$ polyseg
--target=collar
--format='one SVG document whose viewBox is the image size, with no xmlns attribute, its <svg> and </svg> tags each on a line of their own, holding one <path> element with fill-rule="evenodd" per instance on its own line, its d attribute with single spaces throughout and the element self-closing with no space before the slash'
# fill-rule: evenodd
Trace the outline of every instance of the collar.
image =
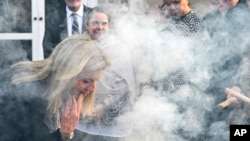
<svg viewBox="0 0 250 141">
<path fill-rule="evenodd" d="M 72 13 L 77 13 L 75 14 L 81 17 L 83 17 L 83 12 L 84 8 L 82 4 L 78 11 L 74 12 L 69 9 L 67 5 L 66 7 L 67 19 L 70 15 L 71 16 Z"/>
</svg>

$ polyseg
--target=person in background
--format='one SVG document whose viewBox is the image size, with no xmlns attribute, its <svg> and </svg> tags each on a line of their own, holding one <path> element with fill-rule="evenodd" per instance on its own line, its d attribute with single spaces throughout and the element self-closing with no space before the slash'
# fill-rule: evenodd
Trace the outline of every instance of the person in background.
<svg viewBox="0 0 250 141">
<path fill-rule="evenodd" d="M 207 35 L 207 37 L 203 39 L 202 44 L 207 45 L 203 47 L 210 50 L 207 53 L 208 57 L 212 55 L 215 57 L 209 58 L 211 62 L 209 67 L 211 76 L 209 80 L 209 84 L 204 92 L 213 99 L 213 106 L 211 111 L 206 111 L 206 115 L 207 120 L 204 127 L 208 127 L 207 128 L 204 133 L 204 136 L 211 126 L 217 122 L 226 122 L 229 114 L 231 110 L 229 108 L 223 109 L 225 110 L 218 109 L 218 104 L 225 100 L 225 88 L 233 88 L 234 85 L 239 85 L 239 72 L 242 61 L 241 55 L 240 48 L 244 42 L 244 36 L 247 36 L 246 28 L 247 24 L 245 16 L 245 9 L 243 5 L 240 0 L 218 0 L 217 10 L 216 8 L 214 12 L 209 13 L 205 15 L 202 21 L 201 31 L 203 35 Z"/>
<path fill-rule="evenodd" d="M 161 23 L 165 22 L 169 15 L 168 16 L 168 11 L 166 9 L 165 3 L 161 4 L 159 4 L 157 8 L 157 15 L 156 22 Z"/>
<path fill-rule="evenodd" d="M 164 24 L 163 31 L 160 33 L 168 35 L 172 32 L 175 36 L 174 37 L 178 40 L 183 41 L 180 39 L 192 39 L 192 38 L 198 31 L 200 27 L 199 27 L 201 23 L 201 15 L 191 9 L 189 5 L 189 1 L 187 0 L 163 0 L 163 4 L 161 4 L 162 9 L 166 9 L 168 17 L 162 24 Z M 150 86 L 154 88 L 156 91 L 160 91 L 164 93 L 174 93 L 179 90 L 182 86 L 188 84 L 189 82 L 185 72 L 183 70 L 183 66 L 180 66 L 174 70 L 165 74 L 164 75 L 163 77 L 159 78 L 155 78 L 153 73 L 153 75 L 150 81 Z M 152 66 L 154 66 L 155 62 L 152 62 Z"/>
<path fill-rule="evenodd" d="M 99 40 L 109 31 L 110 21 L 111 23 L 110 19 L 111 19 L 110 15 L 107 14 L 103 8 L 97 7 L 95 8 L 94 8 L 92 12 L 89 13 L 86 17 L 85 25 L 86 29 L 86 32 L 84 34 L 90 35 L 92 39 L 97 40 Z"/>
<path fill-rule="evenodd" d="M 243 2 L 240 1 L 242 0 L 210 0 L 211 4 L 214 5 L 215 9 L 207 14 L 203 17 L 203 22 L 207 20 L 216 20 L 216 18 L 232 18 L 233 16 L 237 16 L 234 14 L 239 14 L 240 11 L 243 7 Z M 230 19 L 233 20 L 235 19 Z"/>
<path fill-rule="evenodd" d="M 50 56 L 46 59 L 41 61 L 30 61 L 18 63 L 12 66 L 15 71 L 11 82 L 17 86 L 13 91 L 0 97 L 5 100 L 0 102 L 1 108 L 0 114 L 5 116 L 1 116 L 0 121 L 0 140 L 11 141 L 15 140 L 36 141 L 67 141 L 73 138 L 75 128 L 81 118 L 83 118 L 87 115 L 92 113 L 93 106 L 96 87 L 96 84 L 100 77 L 104 69 L 110 66 L 110 59 L 103 51 L 98 43 L 94 41 L 90 38 L 83 35 L 74 35 L 67 38 L 57 45 Z"/>
<path fill-rule="evenodd" d="M 201 32 L 207 32 L 211 39 L 215 41 L 216 40 L 225 40 L 225 42 L 216 42 L 214 43 L 219 43 L 218 46 L 235 46 L 232 48 L 237 48 L 239 42 L 243 42 L 242 41 L 238 41 L 243 39 L 244 34 L 237 36 L 231 37 L 235 35 L 240 32 L 241 33 L 245 33 L 246 28 L 249 26 L 245 23 L 247 23 L 248 17 L 245 6 L 241 0 L 217 0 L 217 4 L 216 9 L 215 9 L 204 16 L 202 20 Z M 229 38 L 233 38 L 234 39 L 229 41 L 226 39 L 231 39 Z M 221 33 L 219 34 L 216 33 Z M 225 44 L 230 44 L 228 45 Z"/>
<path fill-rule="evenodd" d="M 84 21 L 87 13 L 89 13 L 92 9 L 82 4 L 82 0 L 65 0 L 66 7 L 61 6 L 57 9 L 50 13 L 46 16 L 45 31 L 44 37 L 43 40 L 44 58 L 47 58 L 51 53 L 54 47 L 61 41 L 67 37 L 71 36 L 73 34 L 80 34 L 86 31 L 84 24 Z M 72 29 L 76 26 L 72 26 L 74 25 L 74 19 L 76 20 L 78 26 L 76 29 Z"/>
<path fill-rule="evenodd" d="M 239 3 L 239 0 L 219 0 L 218 9 L 221 13 L 226 12 L 227 12 L 234 7 Z"/>
<path fill-rule="evenodd" d="M 246 4 L 248 9 L 250 10 L 250 0 L 246 0 Z"/>
<path fill-rule="evenodd" d="M 248 41 L 247 41 L 242 50 L 242 55 L 241 53 L 242 60 L 242 64 L 240 68 L 240 78 L 238 83 L 237 85 L 239 86 L 234 86 L 230 89 L 232 90 L 242 94 L 248 97 L 250 97 L 250 74 L 249 76 L 250 59 L 249 54 L 250 56 L 250 42 Z M 229 124 L 249 124 L 250 122 L 250 104 L 241 100 L 236 97 L 233 96 L 229 93 L 227 93 L 227 95 L 226 99 L 230 99 L 234 98 L 238 99 L 228 107 L 230 110 L 228 115 L 227 120 Z"/>
<path fill-rule="evenodd" d="M 219 59 L 220 61 L 218 63 L 218 58 L 213 58 L 213 62 L 211 67 L 213 74 L 210 81 L 210 85 L 207 92 L 211 94 L 213 93 L 217 95 L 216 98 L 216 103 L 222 101 L 222 97 L 218 96 L 224 93 L 224 87 L 230 87 L 236 84 L 236 80 L 239 78 L 233 78 L 237 75 L 238 69 L 241 63 L 241 56 L 238 50 L 239 46 L 243 42 L 244 30 L 246 26 L 244 14 L 246 10 L 243 10 L 243 4 L 241 4 L 239 0 L 218 0 L 217 12 L 212 12 L 205 16 L 204 16 L 202 24 L 202 32 L 207 32 L 209 36 L 209 40 L 204 42 L 208 44 L 212 43 L 215 48 L 211 51 L 215 51 L 209 53 L 213 54 L 221 51 L 221 52 L 219 57 L 224 59 Z M 238 32 L 242 33 L 243 35 L 235 36 Z"/>
<path fill-rule="evenodd" d="M 168 29 L 168 27 L 166 27 L 166 30 L 172 30 L 172 32 L 176 32 L 179 34 L 185 36 L 183 37 L 187 37 L 191 36 L 198 31 L 201 21 L 202 18 L 200 14 L 191 9 L 191 8 L 189 5 L 189 0 L 163 0 L 162 8 L 164 4 L 165 9 L 166 8 L 169 18 L 171 18 L 172 19 L 168 21 L 170 22 L 175 26 L 176 30 L 172 29 Z"/>
</svg>

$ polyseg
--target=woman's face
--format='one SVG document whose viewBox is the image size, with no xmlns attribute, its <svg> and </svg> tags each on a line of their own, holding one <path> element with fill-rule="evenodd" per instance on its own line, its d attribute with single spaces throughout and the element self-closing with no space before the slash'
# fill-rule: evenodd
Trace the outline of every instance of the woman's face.
<svg viewBox="0 0 250 141">
<path fill-rule="evenodd" d="M 77 97 L 81 94 L 85 96 L 95 91 L 96 87 L 96 81 L 98 81 L 101 76 L 102 72 L 102 70 L 97 70 L 99 71 L 96 71 L 88 73 L 83 73 L 77 76 L 76 78 L 76 82 L 71 91 L 71 94 L 76 97 Z"/>
</svg>

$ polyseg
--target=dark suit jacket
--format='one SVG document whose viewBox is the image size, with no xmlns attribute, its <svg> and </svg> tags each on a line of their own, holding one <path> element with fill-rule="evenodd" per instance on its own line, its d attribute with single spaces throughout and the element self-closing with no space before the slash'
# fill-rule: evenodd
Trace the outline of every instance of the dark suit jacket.
<svg viewBox="0 0 250 141">
<path fill-rule="evenodd" d="M 46 98 L 42 95 L 47 89 L 44 81 L 39 82 L 24 83 L 17 85 L 10 85 L 10 89 L 6 92 L 0 95 L 0 140 L 3 141 L 60 141 L 61 139 L 59 130 L 50 134 L 48 129 L 44 122 L 44 118 L 46 111 L 47 106 L 47 102 Z"/>
<path fill-rule="evenodd" d="M 68 37 L 67 27 L 67 23 L 66 12 L 65 7 L 61 7 L 57 10 L 50 13 L 46 13 L 48 14 L 46 17 L 45 32 L 43 40 L 44 58 L 48 58 L 52 51 L 58 43 L 67 37 Z M 83 20 L 86 18 L 84 18 L 87 14 L 87 13 L 91 12 L 94 9 L 84 6 L 84 15 Z M 82 33 L 86 30 L 83 24 Z"/>
<path fill-rule="evenodd" d="M 59 129 L 55 132 L 49 134 L 49 130 L 44 123 L 43 120 L 45 114 L 46 108 L 46 104 L 45 100 L 38 97 L 32 97 L 25 98 L 27 97 L 16 96 L 16 95 L 12 93 L 8 93 L 5 95 L 0 96 L 1 100 L 0 105 L 3 109 L 0 110 L 1 117 L 0 120 L 0 140 L 3 141 L 61 141 L 61 138 Z"/>
</svg>

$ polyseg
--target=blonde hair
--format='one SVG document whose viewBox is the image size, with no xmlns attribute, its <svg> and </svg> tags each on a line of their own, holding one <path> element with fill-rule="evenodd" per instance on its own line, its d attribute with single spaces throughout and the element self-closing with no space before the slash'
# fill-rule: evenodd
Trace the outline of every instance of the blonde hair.
<svg viewBox="0 0 250 141">
<path fill-rule="evenodd" d="M 13 75 L 12 79 L 12 83 L 17 84 L 23 82 L 43 80 L 44 79 L 49 78 L 50 81 L 48 94 L 48 107 L 47 107 L 50 112 L 54 113 L 65 104 L 66 101 L 69 100 L 70 96 L 69 92 L 72 87 L 72 83 L 77 75 L 81 73 L 86 73 L 104 69 L 110 65 L 110 60 L 108 56 L 100 49 L 99 44 L 88 36 L 80 35 L 74 35 L 67 38 L 57 45 L 50 56 L 47 59 L 39 61 L 31 61 L 21 62 L 11 66 L 18 72 Z M 84 116 L 92 111 L 94 100 L 94 92 L 85 97 L 82 106 L 81 110 L 81 114 Z"/>
</svg>

